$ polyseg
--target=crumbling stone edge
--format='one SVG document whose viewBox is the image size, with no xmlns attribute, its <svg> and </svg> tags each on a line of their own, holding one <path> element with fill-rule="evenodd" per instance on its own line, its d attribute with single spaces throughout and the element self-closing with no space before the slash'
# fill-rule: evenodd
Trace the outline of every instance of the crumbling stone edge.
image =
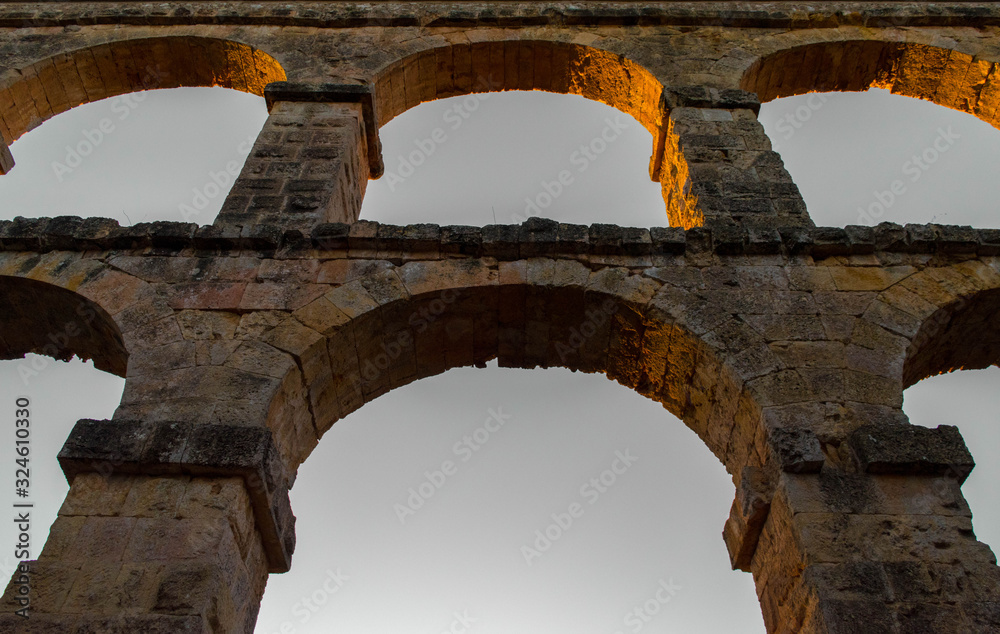
<svg viewBox="0 0 1000 634">
<path fill-rule="evenodd" d="M 957 427 L 944 424 L 932 429 L 913 425 L 885 425 L 867 424 L 855 430 L 848 441 L 860 466 L 868 474 L 890 474 L 948 476 L 956 478 L 960 484 L 964 482 L 976 465 Z"/>
<path fill-rule="evenodd" d="M 218 254 L 247 250 L 284 254 L 293 258 L 296 251 L 333 251 L 341 257 L 372 257 L 376 254 L 382 259 L 435 259 L 439 257 L 492 257 L 502 261 L 536 257 L 626 256 L 641 257 L 712 253 L 723 256 L 755 255 L 811 256 L 815 259 L 885 252 L 935 255 L 1000 256 L 1000 229 L 975 229 L 968 226 L 883 223 L 877 226 L 758 228 L 732 225 L 685 229 L 672 227 L 636 228 L 609 224 L 575 225 L 534 217 L 521 224 L 476 226 L 421 224 L 401 226 L 362 220 L 352 224 L 328 223 L 318 225 L 308 236 L 297 230 L 286 230 L 277 225 L 221 226 L 163 221 L 124 226 L 111 219 L 64 216 L 53 218 L 19 218 L 0 222 L 0 250 L 44 252 L 57 251 L 155 250 L 165 255 L 190 250 Z"/>
</svg>

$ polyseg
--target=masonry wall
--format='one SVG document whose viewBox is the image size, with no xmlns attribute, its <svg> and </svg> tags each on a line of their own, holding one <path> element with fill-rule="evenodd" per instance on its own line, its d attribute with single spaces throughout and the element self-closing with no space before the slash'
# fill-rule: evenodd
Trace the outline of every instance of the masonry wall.
<svg viewBox="0 0 1000 634">
<path fill-rule="evenodd" d="M 127 382 L 113 421 L 79 421 L 58 458 L 72 488 L 37 562 L 29 564 L 32 618 L 19 617 L 17 578 L 3 597 L 0 632 L 251 632 L 267 575 L 291 569 L 295 520 L 287 498 L 298 468 L 334 422 L 398 386 L 460 366 L 481 365 L 493 357 L 510 368 L 561 367 L 601 373 L 664 405 L 700 436 L 733 477 L 735 496 L 729 519 L 718 518 L 733 568 L 753 573 L 768 632 L 991 632 L 1000 628 L 1000 571 L 990 548 L 976 540 L 960 486 L 975 464 L 955 426 L 912 427 L 901 410 L 903 389 L 930 374 L 997 363 L 1000 347 L 990 330 L 1000 292 L 1000 230 L 933 225 L 815 228 L 795 186 L 756 119 L 760 100 L 819 88 L 860 89 L 876 83 L 995 120 L 1000 11 L 991 3 L 781 3 L 582 3 L 572 5 L 464 3 L 115 5 L 96 3 L 0 4 L 0 133 L 8 142 L 72 105 L 142 88 L 217 84 L 265 96 L 271 114 L 215 224 L 151 223 L 122 228 L 114 221 L 70 216 L 0 222 L 0 285 L 10 297 L 37 297 L 42 319 L 4 314 L 4 358 L 31 352 L 92 357 Z M 663 185 L 666 227 L 577 226 L 536 219 L 512 226 L 380 225 L 357 217 L 367 180 L 382 173 L 378 126 L 421 102 L 454 94 L 518 88 L 581 94 L 627 111 L 653 133 L 649 176 Z M 567 347 L 571 331 L 596 309 L 612 315 L 581 346 Z M 79 326 L 69 345 L 46 351 L 47 330 L 68 319 Z M 439 320 L 418 332 L 407 317 L 430 305 L 445 306 Z M 82 301 L 94 317 L 73 312 Z"/>
</svg>

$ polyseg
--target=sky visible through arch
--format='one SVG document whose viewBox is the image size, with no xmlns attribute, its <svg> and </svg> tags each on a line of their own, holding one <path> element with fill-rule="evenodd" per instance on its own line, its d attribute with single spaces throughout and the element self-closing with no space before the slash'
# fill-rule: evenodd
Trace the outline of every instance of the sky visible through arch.
<svg viewBox="0 0 1000 634">
<path fill-rule="evenodd" d="M 549 370 L 531 372 L 493 368 L 454 370 L 392 392 L 335 425 L 302 469 L 291 499 L 297 515 L 299 543 L 292 573 L 270 578 L 257 632 L 427 633 L 462 631 L 496 634 L 658 632 L 764 632 L 750 575 L 730 571 L 721 532 L 733 495 L 730 479 L 699 439 L 661 407 L 600 376 Z M 473 95 L 424 105 L 396 118 L 382 130 L 387 175 L 370 184 L 361 217 L 391 223 L 487 224 L 516 222 L 536 214 L 574 223 L 610 222 L 644 227 L 667 224 L 658 185 L 647 178 L 651 138 L 632 118 L 581 98 L 541 93 Z M 158 219 L 210 223 L 222 202 L 226 181 L 266 117 L 262 99 L 222 89 L 182 89 L 118 98 L 84 106 L 53 119 L 12 146 L 18 167 L 0 179 L 0 216 L 99 215 L 127 224 Z M 873 91 L 869 94 L 808 95 L 764 105 L 761 119 L 803 193 L 815 221 L 821 225 L 927 222 L 997 226 L 999 132 L 976 119 L 929 104 Z M 52 518 L 67 488 L 53 458 L 74 421 L 82 417 L 110 418 L 123 382 L 82 365 L 34 358 L 0 364 L 3 403 L 27 393 L 36 404 L 37 453 L 51 457 L 33 486 L 45 499 L 39 511 Z M 994 369 L 932 378 L 907 391 L 905 408 L 915 424 L 959 424 L 979 464 L 966 485 L 980 539 L 1000 546 L 1000 507 L 992 490 L 1000 444 L 998 372 Z M 576 502 L 584 509 L 539 557 L 526 561 L 525 551 Z M 605 491 L 586 486 L 621 457 L 636 457 Z M 428 481 L 435 491 L 412 514 L 398 511 Z M 437 488 L 446 459 L 457 466 Z M 0 544 L 12 543 L 8 527 L 1 527 Z M 39 545 L 45 536 L 39 522 L 33 539 Z M 479 449 L 467 454 L 466 436 Z"/>
</svg>

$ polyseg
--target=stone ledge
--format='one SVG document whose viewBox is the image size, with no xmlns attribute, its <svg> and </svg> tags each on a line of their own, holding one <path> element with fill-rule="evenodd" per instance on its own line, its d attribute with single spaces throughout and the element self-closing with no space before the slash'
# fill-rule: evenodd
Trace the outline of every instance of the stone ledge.
<svg viewBox="0 0 1000 634">
<path fill-rule="evenodd" d="M 967 226 L 882 224 L 874 226 L 772 228 L 730 225 L 685 229 L 669 227 L 637 228 L 607 224 L 575 225 L 534 217 L 520 225 L 440 226 L 435 224 L 391 225 L 362 220 L 352 224 L 328 223 L 317 225 L 310 236 L 272 224 L 234 227 L 160 221 L 123 227 L 111 219 L 63 216 L 54 218 L 22 218 L 0 222 L 0 251 L 154 250 L 165 255 L 185 250 L 224 252 L 247 250 L 288 255 L 300 250 L 347 251 L 369 258 L 382 253 L 387 260 L 407 255 L 443 254 L 450 257 L 494 257 L 503 261 L 532 257 L 641 257 L 712 253 L 722 256 L 757 255 L 811 256 L 819 261 L 829 257 L 891 253 L 955 256 L 1000 256 L 1000 229 L 976 229 Z"/>
<path fill-rule="evenodd" d="M 461 27 L 465 26 L 516 27 L 552 25 L 607 26 L 705 25 L 747 28 L 833 28 L 844 25 L 869 27 L 940 26 L 966 26 L 979 27 L 1000 25 L 1000 12 L 994 3 L 960 2 L 840 2 L 836 3 L 768 2 L 674 2 L 634 3 L 582 2 L 574 3 L 438 2 L 416 3 L 404 1 L 371 3 L 263 2 L 176 3 L 167 5 L 153 3 L 55 2 L 15 3 L 0 10 L 0 27 L 11 28 L 107 24 L 153 26 L 201 24 L 228 25 L 295 26 L 325 28 L 398 27 Z"/>
<path fill-rule="evenodd" d="M 934 429 L 911 425 L 889 425 L 867 424 L 855 430 L 848 441 L 865 472 L 875 474 L 887 474 L 953 476 L 962 484 L 976 465 L 957 427 L 942 425 Z"/>
<path fill-rule="evenodd" d="M 738 89 L 721 89 L 702 86 L 668 86 L 663 89 L 663 104 L 668 111 L 679 108 L 720 109 L 728 110 L 741 109 L 751 110 L 758 116 L 761 105 L 758 96 L 754 93 Z"/>
<path fill-rule="evenodd" d="M 289 571 L 295 543 L 294 520 L 288 495 L 287 479 L 270 432 L 267 428 L 212 424 L 196 424 L 180 422 L 161 422 L 149 423 L 132 420 L 97 420 L 83 419 L 76 424 L 58 456 L 60 466 L 70 483 L 78 473 L 95 472 L 105 476 L 116 474 L 162 476 L 243 477 L 252 503 L 257 527 L 260 532 L 271 573 Z"/>
</svg>

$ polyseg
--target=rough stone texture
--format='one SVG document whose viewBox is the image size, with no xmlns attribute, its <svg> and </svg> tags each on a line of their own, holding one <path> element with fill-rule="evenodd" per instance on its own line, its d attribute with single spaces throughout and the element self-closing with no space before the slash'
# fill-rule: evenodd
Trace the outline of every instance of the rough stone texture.
<svg viewBox="0 0 1000 634">
<path fill-rule="evenodd" d="M 1000 361 L 1000 231 L 937 225 L 814 227 L 796 189 L 755 117 L 761 100 L 816 90 L 860 90 L 876 85 L 966 111 L 996 126 L 1000 105 L 1000 10 L 995 3 L 852 2 L 472 3 L 0 3 L 0 173 L 13 169 L 6 143 L 74 105 L 136 90 L 214 84 L 265 96 L 271 113 L 215 224 L 155 222 L 123 228 L 112 220 L 66 216 L 0 222 L 0 288 L 6 295 L 0 356 L 13 359 L 28 352 L 86 357 L 127 381 L 113 421 L 81 421 L 62 453 L 71 491 L 32 573 L 32 619 L 19 619 L 10 585 L 0 612 L 0 632 L 251 632 L 268 571 L 287 568 L 293 538 L 286 491 L 318 440 L 336 421 L 398 386 L 460 366 L 562 367 L 605 375 L 662 404 L 696 432 L 732 475 L 736 495 L 723 535 L 734 567 L 752 572 L 769 632 L 1000 631 L 1000 570 L 989 547 L 976 541 L 960 486 L 973 464 L 957 430 L 912 428 L 901 410 L 903 389 L 934 373 L 992 365 Z M 455 94 L 543 89 L 603 101 L 636 118 L 653 136 L 649 175 L 662 185 L 669 227 L 576 226 L 533 217 L 523 225 L 393 226 L 357 219 L 367 179 L 380 173 L 377 126 L 423 102 Z"/>
<path fill-rule="evenodd" d="M 255 525 L 252 508 L 242 479 L 103 474 L 94 472 L 77 474 L 38 560 L 30 563 L 30 616 L 26 619 L 11 613 L 18 608 L 12 583 L 0 602 L 5 613 L 0 621 L 0 631 L 21 632 L 66 631 L 163 632 L 252 632 L 266 580 L 267 562 Z"/>
<path fill-rule="evenodd" d="M 294 545 L 294 518 L 291 514 L 283 469 L 267 428 L 166 422 L 112 421 L 80 420 L 74 429 L 59 455 L 59 463 L 70 483 L 78 474 L 95 472 L 107 477 L 116 474 L 183 475 L 226 477 L 235 475 L 244 479 L 271 572 L 288 572 Z"/>
<path fill-rule="evenodd" d="M 852 433 L 850 443 L 858 458 L 861 466 L 867 473 L 924 473 L 934 475 L 950 475 L 963 482 L 975 466 L 972 458 L 959 432 L 957 427 L 943 425 L 933 430 L 915 426 L 864 425 Z"/>
<path fill-rule="evenodd" d="M 345 101 L 341 95 L 341 103 L 314 100 L 337 98 L 338 94 L 301 89 L 297 91 L 281 90 L 268 93 L 270 114 L 218 217 L 216 225 L 231 225 L 245 229 L 264 224 L 279 225 L 285 230 L 298 230 L 307 233 L 321 222 L 352 222 L 357 220 L 369 174 L 370 161 L 380 167 L 380 160 L 370 160 L 366 129 L 373 114 L 371 106 Z"/>
</svg>

